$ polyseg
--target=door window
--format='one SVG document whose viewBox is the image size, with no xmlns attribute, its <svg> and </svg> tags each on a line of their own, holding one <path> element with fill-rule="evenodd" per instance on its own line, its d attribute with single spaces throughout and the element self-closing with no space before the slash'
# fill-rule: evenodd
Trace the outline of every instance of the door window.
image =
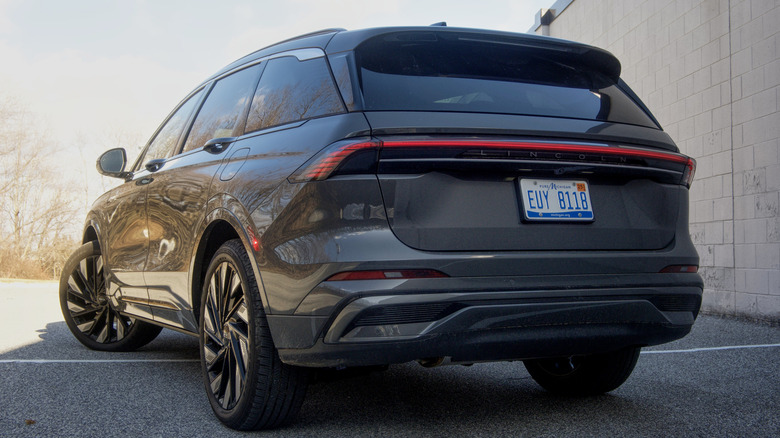
<svg viewBox="0 0 780 438">
<path fill-rule="evenodd" d="M 167 158 L 173 155 L 179 143 L 181 134 L 190 116 L 199 100 L 203 90 L 201 89 L 180 106 L 159 131 L 147 149 L 142 159 L 138 160 L 139 166 L 148 161 L 161 158 Z"/>
<path fill-rule="evenodd" d="M 255 88 L 262 64 L 258 64 L 232 74 L 217 81 L 198 114 L 194 122 L 184 147 L 183 152 L 203 147 L 207 141 L 216 138 L 233 136 L 233 132 L 243 117 L 247 103 Z"/>
</svg>

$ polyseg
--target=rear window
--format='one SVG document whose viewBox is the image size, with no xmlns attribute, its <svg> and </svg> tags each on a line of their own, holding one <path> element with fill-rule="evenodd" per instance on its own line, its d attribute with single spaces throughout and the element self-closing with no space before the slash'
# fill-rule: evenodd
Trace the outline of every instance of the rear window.
<svg viewBox="0 0 780 438">
<path fill-rule="evenodd" d="M 485 37 L 454 33 L 449 35 L 420 32 L 384 35 L 367 40 L 354 51 L 365 110 L 448 111 L 550 116 L 625 123 L 658 128 L 651 118 L 605 74 L 576 55 L 571 56 L 567 53 L 503 40 L 489 41 Z"/>
</svg>

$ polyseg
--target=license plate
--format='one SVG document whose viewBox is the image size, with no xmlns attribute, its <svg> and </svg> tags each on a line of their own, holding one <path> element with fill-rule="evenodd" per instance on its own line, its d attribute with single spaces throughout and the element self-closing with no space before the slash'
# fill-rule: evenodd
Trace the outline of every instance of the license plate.
<svg viewBox="0 0 780 438">
<path fill-rule="evenodd" d="M 526 220 L 533 221 L 592 221 L 594 217 L 587 181 L 527 179 L 520 179 L 520 187 L 524 216 Z"/>
</svg>

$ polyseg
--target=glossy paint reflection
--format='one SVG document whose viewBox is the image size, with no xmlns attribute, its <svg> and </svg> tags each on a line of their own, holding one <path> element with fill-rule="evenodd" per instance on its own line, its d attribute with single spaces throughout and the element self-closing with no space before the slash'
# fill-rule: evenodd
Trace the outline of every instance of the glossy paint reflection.
<svg viewBox="0 0 780 438">
<path fill-rule="evenodd" d="M 156 180 L 148 185 L 147 218 L 150 235 L 145 277 L 149 292 L 149 297 L 151 301 L 171 304 L 176 309 L 154 308 L 155 319 L 175 326 L 197 327 L 196 318 L 192 314 L 191 295 L 189 287 L 190 280 L 188 271 L 198 240 L 195 231 L 200 225 L 206 214 L 205 209 L 208 199 L 210 184 L 220 166 L 225 154 L 214 154 L 200 150 L 168 160 L 162 169 L 154 174 Z"/>
</svg>

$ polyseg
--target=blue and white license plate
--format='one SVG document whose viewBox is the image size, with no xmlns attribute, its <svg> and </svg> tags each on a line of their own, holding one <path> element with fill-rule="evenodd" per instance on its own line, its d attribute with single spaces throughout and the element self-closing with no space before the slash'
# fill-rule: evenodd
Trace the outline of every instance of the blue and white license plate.
<svg viewBox="0 0 780 438">
<path fill-rule="evenodd" d="M 526 220 L 533 221 L 592 221 L 594 217 L 587 181 L 527 179 L 520 179 L 520 187 L 524 216 Z"/>
</svg>

